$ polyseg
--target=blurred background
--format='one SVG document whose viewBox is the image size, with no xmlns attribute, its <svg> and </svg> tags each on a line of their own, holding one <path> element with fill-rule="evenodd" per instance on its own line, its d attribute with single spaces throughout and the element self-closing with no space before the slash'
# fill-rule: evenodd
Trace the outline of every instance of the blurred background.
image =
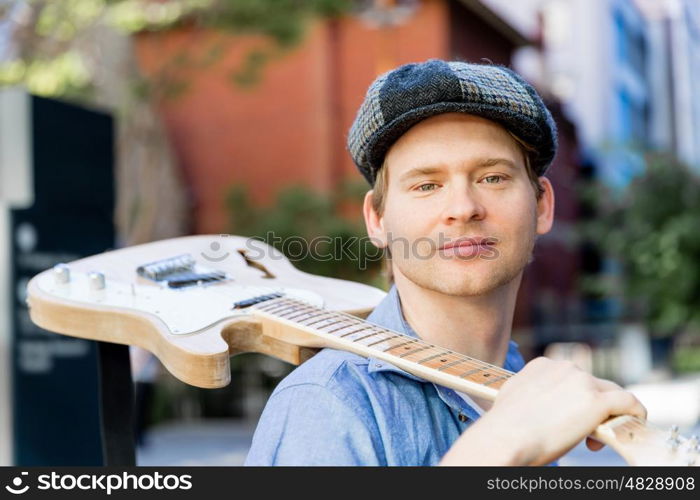
<svg viewBox="0 0 700 500">
<path fill-rule="evenodd" d="M 541 354 L 574 361 L 583 368 L 628 387 L 647 405 L 650 421 L 691 434 L 700 431 L 700 88 L 700 2 L 691 0 L 35 0 L 0 0 L 0 449 L 0 464 L 38 465 L 100 464 L 94 343 L 48 333 L 30 323 L 23 293 L 28 278 L 52 265 L 110 249 L 188 234 L 254 235 L 364 237 L 360 206 L 367 187 L 345 149 L 345 136 L 369 84 L 378 74 L 402 64 L 436 58 L 499 63 L 519 71 L 544 97 L 558 124 L 560 149 L 549 174 L 557 194 L 554 230 L 539 239 L 533 263 L 526 269 L 515 314 L 513 335 L 527 359 Z M 133 350 L 132 362 L 137 408 L 138 464 L 147 465 L 242 464 L 258 417 L 272 388 L 292 367 L 275 359 L 249 353 L 232 358 L 232 384 L 217 390 L 198 389 L 179 382 L 146 352 Z M 322 261 L 307 259 L 293 263 L 306 272 L 364 282 L 387 289 L 378 261 L 362 270 L 356 260 Z M 562 465 L 622 464 L 609 449 L 594 454 L 579 446 L 561 460 Z"/>
</svg>

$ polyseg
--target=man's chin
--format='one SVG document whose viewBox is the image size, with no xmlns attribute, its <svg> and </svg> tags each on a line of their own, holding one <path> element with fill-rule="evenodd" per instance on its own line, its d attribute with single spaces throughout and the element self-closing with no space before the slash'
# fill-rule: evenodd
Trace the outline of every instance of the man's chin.
<svg viewBox="0 0 700 500">
<path fill-rule="evenodd" d="M 437 272 L 421 273 L 403 273 L 408 279 L 423 288 L 447 295 L 464 297 L 483 296 L 509 283 L 512 279 L 505 276 L 494 275 L 493 273 L 478 273 L 466 271 L 462 273 L 441 273 Z"/>
<path fill-rule="evenodd" d="M 473 282 L 461 282 L 452 283 L 444 282 L 440 283 L 433 283 L 431 289 L 445 295 L 463 297 L 469 297 L 484 296 L 492 292 L 502 286 L 495 283 Z"/>
</svg>

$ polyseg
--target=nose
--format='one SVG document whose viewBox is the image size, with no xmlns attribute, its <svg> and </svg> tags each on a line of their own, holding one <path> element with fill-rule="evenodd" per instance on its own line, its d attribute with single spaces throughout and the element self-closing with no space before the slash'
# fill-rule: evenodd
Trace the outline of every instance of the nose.
<svg viewBox="0 0 700 500">
<path fill-rule="evenodd" d="M 474 219 L 479 220 L 483 219 L 485 215 L 485 209 L 475 193 L 468 186 L 460 185 L 452 185 L 446 200 L 446 205 L 443 212 L 443 219 L 446 224 L 462 223 L 466 223 Z"/>
</svg>

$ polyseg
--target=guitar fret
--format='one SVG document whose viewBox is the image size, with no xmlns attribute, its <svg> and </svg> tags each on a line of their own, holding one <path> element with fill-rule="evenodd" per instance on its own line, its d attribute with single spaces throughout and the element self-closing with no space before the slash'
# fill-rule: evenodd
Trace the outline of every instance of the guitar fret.
<svg viewBox="0 0 700 500">
<path fill-rule="evenodd" d="M 255 309 L 264 311 L 266 312 L 277 307 L 281 304 L 285 304 L 287 302 L 280 301 L 279 299 L 276 301 L 272 301 L 264 302 L 260 304 L 257 304 L 253 306 Z"/>
<path fill-rule="evenodd" d="M 280 318 L 300 323 L 309 319 L 317 318 L 319 313 L 326 314 L 324 311 L 318 311 L 313 307 L 300 304 L 289 304 L 276 310 L 273 309 L 271 313 Z M 308 316 L 302 320 L 298 318 Z"/>
<path fill-rule="evenodd" d="M 279 309 L 269 311 L 268 314 L 270 314 L 276 317 L 280 318 L 284 318 L 289 314 L 293 314 L 297 312 L 297 309 L 295 309 L 295 306 L 284 306 L 286 307 L 277 308 Z"/>
<path fill-rule="evenodd" d="M 403 347 L 409 344 L 414 343 L 420 342 L 420 339 L 412 339 L 405 342 L 404 342 L 392 347 L 385 350 L 383 351 L 385 352 L 401 347 Z"/>
<path fill-rule="evenodd" d="M 324 316 L 326 317 L 321 317 L 317 316 L 318 319 L 309 323 L 304 322 L 303 324 L 306 326 L 311 326 L 322 321 L 327 320 L 332 318 L 332 315 L 329 316 L 328 314 L 323 314 L 320 316 Z M 309 319 L 313 319 L 315 318 L 311 318 Z M 308 320 L 303 320 L 306 321 Z"/>
<path fill-rule="evenodd" d="M 298 312 L 318 312 L 318 309 L 312 306 L 304 304 L 292 304 L 291 306 L 292 308 L 291 313 Z"/>
<path fill-rule="evenodd" d="M 310 305 L 310 304 L 294 302 L 289 302 L 288 305 L 293 308 L 300 311 L 304 310 L 308 310 L 312 311 L 319 310 L 313 306 Z"/>
<path fill-rule="evenodd" d="M 308 316 L 301 320 L 295 319 L 296 322 L 307 321 L 313 318 L 313 319 L 328 315 L 329 314 L 322 311 L 318 311 L 312 309 L 303 311 L 299 314 L 294 313 L 286 319 L 292 319 L 301 317 Z"/>
<path fill-rule="evenodd" d="M 314 312 L 304 312 L 299 314 L 293 313 L 288 316 L 281 316 L 281 318 L 291 321 L 295 323 L 302 324 L 307 321 L 318 318 L 318 315 Z"/>
<path fill-rule="evenodd" d="M 476 368 L 467 371 L 457 376 L 460 378 L 463 378 L 470 375 L 483 371 L 483 368 Z"/>
<path fill-rule="evenodd" d="M 305 313 L 287 318 L 285 318 L 296 323 L 303 324 L 308 321 L 318 319 L 318 314 L 314 312 L 305 312 Z"/>
<path fill-rule="evenodd" d="M 334 333 L 343 329 L 353 327 L 358 325 L 360 323 L 356 322 L 352 322 L 350 323 L 340 327 L 329 330 L 327 330 L 327 333 Z M 346 320 L 344 321 L 348 321 L 350 320 Z"/>
<path fill-rule="evenodd" d="M 288 300 L 283 299 L 275 303 L 270 307 L 267 309 L 272 309 L 276 307 L 284 307 L 298 305 L 298 304 L 289 300 Z"/>
<path fill-rule="evenodd" d="M 370 347 L 374 350 L 384 352 L 383 347 L 387 345 L 390 346 L 405 336 L 401 335 L 394 335 L 391 330 L 382 329 L 381 329 L 375 333 L 380 336 L 369 335 L 357 340 L 365 346 Z"/>
<path fill-rule="evenodd" d="M 281 305 L 288 305 L 294 303 L 286 297 L 280 297 L 275 299 L 252 306 L 261 309 L 271 309 L 277 307 Z"/>
<path fill-rule="evenodd" d="M 311 322 L 307 323 L 302 323 L 306 326 L 311 327 L 317 330 L 320 330 L 326 326 L 336 324 L 337 320 L 332 316 L 326 316 L 328 317 L 323 317 Z"/>
<path fill-rule="evenodd" d="M 442 371 L 448 368 L 452 367 L 461 363 L 467 362 L 467 360 L 463 359 L 458 359 L 456 360 L 451 362 L 444 365 L 437 369 L 440 371 Z"/>
<path fill-rule="evenodd" d="M 296 322 L 305 326 L 310 326 L 314 324 L 322 321 L 329 318 L 330 316 L 321 312 L 317 312 L 313 311 L 309 316 L 305 318 L 300 320 L 296 320 Z"/>
<path fill-rule="evenodd" d="M 277 303 L 273 304 L 270 304 L 265 307 L 267 308 L 258 307 L 258 309 L 262 311 L 270 314 L 274 314 L 276 312 L 275 311 L 289 307 L 289 305 L 284 303 Z"/>
<path fill-rule="evenodd" d="M 449 350 L 445 352 L 439 353 L 428 357 L 424 359 L 418 361 L 419 364 L 422 364 L 427 362 L 433 359 L 444 356 L 445 354 L 449 354 Z"/>
<path fill-rule="evenodd" d="M 355 339 L 354 342 L 359 342 L 367 338 L 372 337 L 381 333 L 384 333 L 381 331 L 377 331 L 370 334 L 359 338 L 360 339 Z"/>
<path fill-rule="evenodd" d="M 328 318 L 333 320 L 333 325 L 335 325 L 341 323 L 341 324 L 347 321 L 347 319 L 341 315 L 336 312 L 332 312 L 334 313 Z"/>
<path fill-rule="evenodd" d="M 360 332 L 367 329 L 367 327 L 363 326 L 359 328 L 351 331 L 339 336 L 341 338 Z"/>
<path fill-rule="evenodd" d="M 278 315 L 283 311 L 294 308 L 298 307 L 297 305 L 293 304 L 283 304 L 278 308 L 272 308 L 264 312 L 267 312 L 271 314 Z"/>
<path fill-rule="evenodd" d="M 501 376 L 490 380 L 483 385 L 490 385 L 497 382 L 508 379 L 510 377 L 506 376 Z"/>
<path fill-rule="evenodd" d="M 299 310 L 295 311 L 292 311 L 291 315 L 285 315 L 284 318 L 287 319 L 292 320 L 301 316 L 308 315 L 312 315 L 316 314 L 315 311 L 311 310 L 305 310 L 297 311 Z"/>
<path fill-rule="evenodd" d="M 345 338 L 353 342 L 357 342 L 359 340 L 370 336 L 375 335 L 380 332 L 375 332 L 371 334 L 367 335 L 366 332 L 369 330 L 365 329 L 360 329 L 362 330 L 355 331 L 349 334 L 344 335 L 343 338 Z"/>
<path fill-rule="evenodd" d="M 395 339 L 395 338 L 404 337 L 404 335 L 400 334 L 396 334 L 392 336 L 385 339 L 384 339 L 368 344 L 367 347 L 371 347 L 372 346 L 380 343 L 383 342 Z"/>
<path fill-rule="evenodd" d="M 315 327 L 317 330 L 322 331 L 325 333 L 330 333 L 327 329 L 328 327 L 336 325 L 342 322 L 342 320 L 340 320 L 329 318 L 330 323 L 320 327 Z"/>
<path fill-rule="evenodd" d="M 403 353 L 397 357 L 402 358 L 431 348 L 431 346 L 430 345 L 426 345 L 410 351 Z"/>
</svg>

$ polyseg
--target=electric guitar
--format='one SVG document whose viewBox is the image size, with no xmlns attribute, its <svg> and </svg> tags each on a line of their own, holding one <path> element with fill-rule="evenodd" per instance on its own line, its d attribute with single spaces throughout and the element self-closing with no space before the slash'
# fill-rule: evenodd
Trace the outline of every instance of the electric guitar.
<svg viewBox="0 0 700 500">
<path fill-rule="evenodd" d="M 44 329 L 69 336 L 137 346 L 152 352 L 173 375 L 186 383 L 203 388 L 220 388 L 230 383 L 230 356 L 243 352 L 260 352 L 294 364 L 300 364 L 325 346 L 381 359 L 421 378 L 478 397 L 494 401 L 499 389 L 514 374 L 504 369 L 373 324 L 363 320 L 386 294 L 368 285 L 307 274 L 296 269 L 282 253 L 258 240 L 223 235 L 176 238 L 117 250 L 56 266 L 37 275 L 28 283 L 27 296 L 32 321 Z M 631 465 L 694 465 L 699 459 L 698 437 L 687 439 L 679 435 L 677 426 L 667 432 L 632 416 L 618 416 L 601 423 L 591 436 L 612 448 Z"/>
</svg>

